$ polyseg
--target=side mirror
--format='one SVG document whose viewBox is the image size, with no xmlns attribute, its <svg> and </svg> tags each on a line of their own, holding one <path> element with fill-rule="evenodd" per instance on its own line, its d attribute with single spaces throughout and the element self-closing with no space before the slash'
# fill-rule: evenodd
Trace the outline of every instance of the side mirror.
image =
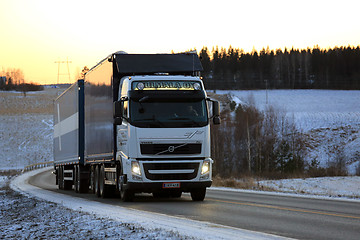
<svg viewBox="0 0 360 240">
<path fill-rule="evenodd" d="M 207 100 L 212 102 L 212 116 L 211 118 L 213 119 L 213 123 L 216 125 L 220 124 L 221 123 L 220 114 L 220 105 L 219 101 L 214 100 L 209 98 L 207 98 Z"/>
<path fill-rule="evenodd" d="M 220 103 L 217 101 L 213 100 L 212 103 L 213 101 L 213 116 L 215 117 L 219 117 L 220 115 Z"/>
<path fill-rule="evenodd" d="M 221 123 L 221 120 L 219 116 L 214 116 L 213 120 L 213 124 L 218 125 Z"/>
<path fill-rule="evenodd" d="M 115 101 L 113 104 L 113 115 L 114 119 L 119 118 L 121 119 L 122 115 L 122 102 L 120 101 Z"/>
</svg>

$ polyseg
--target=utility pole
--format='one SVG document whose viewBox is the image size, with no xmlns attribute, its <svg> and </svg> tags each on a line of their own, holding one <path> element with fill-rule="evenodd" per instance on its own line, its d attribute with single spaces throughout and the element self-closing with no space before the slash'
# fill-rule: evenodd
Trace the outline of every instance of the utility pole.
<svg viewBox="0 0 360 240">
<path fill-rule="evenodd" d="M 73 63 L 72 62 L 68 60 L 68 57 L 66 61 L 57 61 L 53 62 L 58 64 L 58 71 L 57 82 L 57 86 L 59 83 L 60 75 L 66 75 L 68 76 L 69 84 L 70 82 L 70 78 L 69 63 Z M 67 66 L 67 73 L 60 73 L 60 64 L 66 64 Z"/>
</svg>

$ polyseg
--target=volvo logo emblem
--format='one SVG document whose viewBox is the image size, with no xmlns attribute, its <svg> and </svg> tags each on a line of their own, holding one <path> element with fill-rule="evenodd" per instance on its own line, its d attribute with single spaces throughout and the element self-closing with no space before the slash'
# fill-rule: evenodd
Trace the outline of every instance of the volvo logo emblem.
<svg viewBox="0 0 360 240">
<path fill-rule="evenodd" d="M 174 152 L 175 148 L 174 146 L 169 146 L 168 149 L 169 152 Z"/>
</svg>

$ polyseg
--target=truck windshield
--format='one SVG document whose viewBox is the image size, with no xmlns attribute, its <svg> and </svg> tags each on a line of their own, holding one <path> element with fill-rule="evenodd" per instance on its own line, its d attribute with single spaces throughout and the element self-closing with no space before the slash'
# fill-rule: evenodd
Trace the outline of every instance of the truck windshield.
<svg viewBox="0 0 360 240">
<path fill-rule="evenodd" d="M 135 126 L 140 127 L 154 128 L 161 127 L 173 128 L 180 127 L 200 127 L 208 125 L 208 117 L 206 103 L 204 99 L 196 101 L 156 101 L 145 99 L 145 101 L 138 100 L 140 101 L 130 100 L 130 123 Z"/>
</svg>

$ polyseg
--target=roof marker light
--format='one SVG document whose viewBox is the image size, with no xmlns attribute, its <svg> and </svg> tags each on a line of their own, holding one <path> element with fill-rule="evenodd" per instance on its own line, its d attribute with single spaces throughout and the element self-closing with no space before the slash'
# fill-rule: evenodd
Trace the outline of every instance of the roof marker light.
<svg viewBox="0 0 360 240">
<path fill-rule="evenodd" d="M 193 88 L 194 86 L 194 90 L 200 90 L 201 88 L 200 84 L 198 83 L 194 83 Z"/>
<path fill-rule="evenodd" d="M 141 82 L 137 84 L 137 89 L 139 90 L 143 90 L 145 86 L 144 83 Z"/>
</svg>

